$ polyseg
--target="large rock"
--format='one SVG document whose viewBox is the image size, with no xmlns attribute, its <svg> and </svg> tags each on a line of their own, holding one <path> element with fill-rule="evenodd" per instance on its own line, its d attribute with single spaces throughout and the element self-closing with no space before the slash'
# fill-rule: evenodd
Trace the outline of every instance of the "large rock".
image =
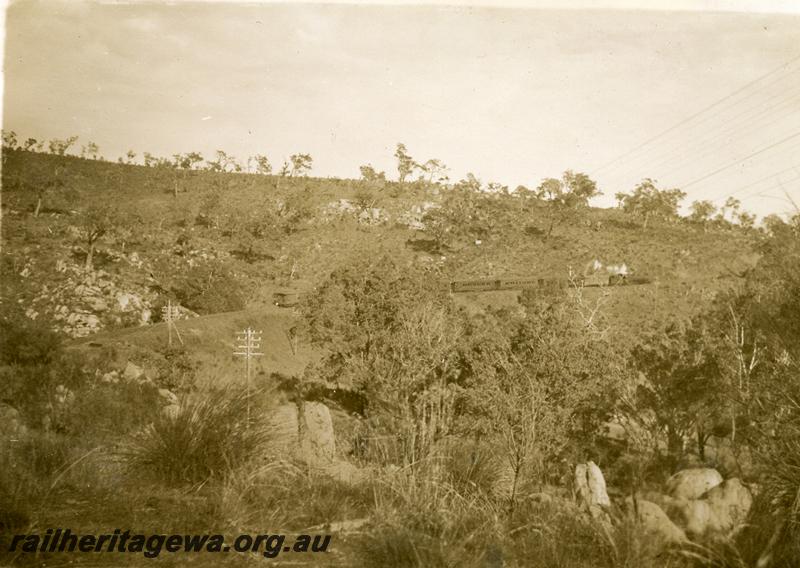
<svg viewBox="0 0 800 568">
<path fill-rule="evenodd" d="M 672 511 L 677 511 L 676 519 L 683 527 L 686 533 L 696 537 L 703 535 L 716 524 L 714 513 L 710 505 L 706 500 L 700 499 L 674 502 Z"/>
<path fill-rule="evenodd" d="M 334 461 L 335 443 L 333 426 L 330 411 L 324 404 L 316 402 L 305 402 L 299 407 L 295 404 L 287 404 L 277 407 L 269 419 L 273 445 L 273 449 L 281 453 L 290 453 L 309 464 L 322 467 L 330 464 Z"/>
<path fill-rule="evenodd" d="M 752 505 L 753 499 L 750 492 L 739 479 L 734 478 L 725 481 L 709 490 L 702 499 L 691 500 L 676 504 L 687 533 L 698 536 L 728 537 L 734 534 L 743 526 Z"/>
<path fill-rule="evenodd" d="M 640 524 L 644 532 L 649 536 L 658 540 L 661 545 L 681 544 L 687 541 L 686 535 L 667 515 L 657 504 L 647 500 L 639 499 L 635 502 L 629 497 L 627 500 L 627 504 L 630 510 L 634 512 L 636 521 Z"/>
<path fill-rule="evenodd" d="M 592 516 L 596 518 L 605 516 L 605 511 L 610 505 L 610 500 L 607 493 L 606 484 L 602 473 L 598 466 L 591 461 L 585 464 L 577 464 L 575 471 L 575 485 L 582 502 L 587 506 Z"/>
<path fill-rule="evenodd" d="M 711 489 L 723 482 L 723 478 L 715 469 L 707 468 L 693 468 L 680 471 L 673 475 L 667 482 L 666 486 L 668 494 L 675 499 L 690 500 L 698 499 Z"/>
</svg>

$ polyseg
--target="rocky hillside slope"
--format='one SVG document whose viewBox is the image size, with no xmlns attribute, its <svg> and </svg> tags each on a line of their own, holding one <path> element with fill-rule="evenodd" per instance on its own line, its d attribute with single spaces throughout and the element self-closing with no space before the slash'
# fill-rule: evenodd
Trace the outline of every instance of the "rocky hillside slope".
<svg viewBox="0 0 800 568">
<path fill-rule="evenodd" d="M 705 304 L 716 291 L 730 285 L 758 259 L 752 249 L 758 233 L 728 226 L 702 227 L 684 222 L 643 225 L 618 210 L 589 209 L 578 212 L 546 235 L 549 222 L 545 203 L 513 196 L 485 197 L 470 205 L 487 211 L 466 210 L 466 220 L 483 219 L 478 238 L 454 225 L 444 245 L 425 215 L 441 206 L 451 189 L 423 183 L 404 184 L 175 170 L 120 164 L 10 150 L 3 157 L 2 248 L 3 302 L 19 302 L 31 318 L 40 318 L 67 337 L 84 338 L 79 345 L 131 343 L 146 351 L 164 338 L 160 311 L 168 299 L 182 303 L 181 325 L 208 377 L 229 373 L 234 363 L 229 354 L 235 330 L 249 325 L 264 329 L 268 354 L 263 368 L 296 372 L 307 360 L 292 351 L 285 335 L 293 317 L 291 310 L 272 307 L 273 292 L 287 288 L 308 291 L 333 269 L 353 259 L 389 254 L 402 263 L 427 265 L 445 290 L 449 279 L 506 276 L 565 277 L 597 259 L 606 264 L 625 263 L 637 275 L 651 279 L 651 285 L 585 291 L 583 299 L 589 306 L 601 302 L 613 333 L 636 334 L 657 320 L 656 314 L 679 316 Z M 459 295 L 457 301 L 474 310 L 488 304 L 515 304 L 518 291 Z M 91 267 L 86 266 L 87 250 L 93 249 Z M 33 216 L 39 196 L 43 200 L 38 216 Z M 207 367 L 212 359 L 224 368 Z M 100 235 L 90 244 L 92 232 Z"/>
</svg>

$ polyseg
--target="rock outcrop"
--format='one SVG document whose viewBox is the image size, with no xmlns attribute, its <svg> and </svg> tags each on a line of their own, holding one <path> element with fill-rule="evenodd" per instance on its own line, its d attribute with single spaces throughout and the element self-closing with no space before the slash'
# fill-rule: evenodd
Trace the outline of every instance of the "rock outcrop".
<svg viewBox="0 0 800 568">
<path fill-rule="evenodd" d="M 719 472 L 710 468 L 690 468 L 678 472 L 668 479 L 666 486 L 667 492 L 673 499 L 686 500 L 698 499 L 711 489 L 716 486 L 722 483 L 723 479 Z"/>
<path fill-rule="evenodd" d="M 54 321 L 56 330 L 72 337 L 84 337 L 97 332 L 110 325 L 125 326 L 145 325 L 151 323 L 153 311 L 152 306 L 153 294 L 144 289 L 130 289 L 121 283 L 118 278 L 102 270 L 93 270 L 61 261 L 56 264 L 56 271 L 60 273 L 57 285 L 44 282 L 25 313 L 33 320 L 44 313 Z"/>
<path fill-rule="evenodd" d="M 739 479 L 733 477 L 715 486 L 699 499 L 673 502 L 672 506 L 677 515 L 680 523 L 684 525 L 686 532 L 691 535 L 728 538 L 737 532 L 744 524 L 753 502 L 752 494 Z"/>
<path fill-rule="evenodd" d="M 305 402 L 301 405 L 291 404 L 285 404 L 276 408 L 269 417 L 270 430 L 272 434 L 272 450 L 284 454 L 291 454 L 310 465 L 322 467 L 330 465 L 334 461 L 335 447 L 335 440 L 332 420 L 329 408 L 320 402 Z"/>
<path fill-rule="evenodd" d="M 686 542 L 687 538 L 685 532 L 674 523 L 659 505 L 651 501 L 642 499 L 638 499 L 634 502 L 631 498 L 627 498 L 626 504 L 629 510 L 647 535 L 656 539 L 660 545 L 667 545 L 680 544 Z"/>
<path fill-rule="evenodd" d="M 576 489 L 581 500 L 588 508 L 594 518 L 607 518 L 607 510 L 610 505 L 610 501 L 607 491 L 604 477 L 598 466 L 594 462 L 590 461 L 585 464 L 577 464 L 575 471 L 575 483 Z"/>
</svg>

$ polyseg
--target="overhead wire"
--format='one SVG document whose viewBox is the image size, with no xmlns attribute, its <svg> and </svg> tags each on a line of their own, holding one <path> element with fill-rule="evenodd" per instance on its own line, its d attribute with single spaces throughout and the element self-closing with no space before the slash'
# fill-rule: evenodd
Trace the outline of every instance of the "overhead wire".
<svg viewBox="0 0 800 568">
<path fill-rule="evenodd" d="M 798 131 L 754 152 L 727 164 L 709 173 L 685 183 L 677 184 L 681 189 L 685 189 L 716 175 L 749 159 L 762 154 L 790 140 L 800 137 L 800 131 Z"/>
<path fill-rule="evenodd" d="M 800 54 L 786 62 L 764 74 L 759 76 L 732 92 L 689 116 L 670 127 L 662 131 L 640 143 L 632 149 L 601 165 L 590 172 L 591 176 L 602 170 L 603 170 L 625 158 L 630 156 L 642 148 L 661 138 L 683 126 L 713 109 L 717 108 L 753 86 L 800 60 Z"/>
<path fill-rule="evenodd" d="M 800 113 L 800 89 L 791 96 L 797 96 L 797 99 L 789 99 L 761 111 L 736 124 L 725 123 L 721 125 L 723 130 L 714 133 L 714 129 L 710 130 L 711 136 L 703 136 L 695 139 L 688 145 L 683 146 L 679 144 L 666 153 L 659 161 L 647 166 L 641 166 L 643 170 L 653 171 L 654 176 L 658 174 L 657 170 L 673 160 L 682 165 L 672 171 L 683 169 L 703 157 L 729 146 L 729 139 L 735 135 L 757 126 L 762 130 L 774 125 L 790 116 Z M 756 122 L 759 118 L 767 116 L 776 111 L 786 109 L 793 112 L 778 115 L 766 122 Z M 703 150 L 700 154 L 696 153 L 697 150 Z M 685 152 L 685 156 L 680 155 Z"/>
<path fill-rule="evenodd" d="M 792 166 L 770 174 L 769 175 L 739 187 L 731 192 L 722 192 L 717 194 L 713 197 L 709 198 L 710 201 L 717 201 L 721 199 L 738 195 L 742 192 L 766 181 L 774 180 L 778 176 L 789 171 L 793 171 L 798 166 Z"/>
</svg>

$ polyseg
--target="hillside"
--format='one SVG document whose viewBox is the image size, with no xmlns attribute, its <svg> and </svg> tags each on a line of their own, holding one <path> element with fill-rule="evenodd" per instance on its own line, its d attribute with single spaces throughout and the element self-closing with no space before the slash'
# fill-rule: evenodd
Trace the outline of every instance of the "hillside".
<svg viewBox="0 0 800 568">
<path fill-rule="evenodd" d="M 308 356 L 292 354 L 284 331 L 292 325 L 292 310 L 272 307 L 272 292 L 286 288 L 309 290 L 335 268 L 355 259 L 389 254 L 400 263 L 425 265 L 445 287 L 449 279 L 510 276 L 565 277 L 597 258 L 605 264 L 626 264 L 635 274 L 652 280 L 651 285 L 584 291 L 586 302 L 596 302 L 599 295 L 614 333 L 638 333 L 657 319 L 654 314 L 686 315 L 704 304 L 718 290 L 729 285 L 756 261 L 752 235 L 732 227 L 701 227 L 685 222 L 652 224 L 648 227 L 618 210 L 587 209 L 561 224 L 546 239 L 547 213 L 543 203 L 510 196 L 485 197 L 476 204 L 487 208 L 486 225 L 475 230 L 480 239 L 463 229 L 443 247 L 432 246 L 435 237 L 423 222 L 424 211 L 436 209 L 453 189 L 419 182 L 406 184 L 190 171 L 119 164 L 22 151 L 6 151 L 3 160 L 3 285 L 6 299 L 16 298 L 31 311 L 30 316 L 52 320 L 65 333 L 106 345 L 132 345 L 152 351 L 166 334 L 157 323 L 161 307 L 168 297 L 185 297 L 184 305 L 206 317 L 179 322 L 206 378 L 237 374 L 230 354 L 234 330 L 248 326 L 264 330 L 267 355 L 260 364 L 267 371 L 300 372 Z M 93 209 L 109 209 L 113 212 L 96 244 L 92 271 L 82 270 Z M 516 304 L 517 291 L 458 295 L 457 301 L 473 310 L 487 304 Z M 220 278 L 226 276 L 199 294 L 191 280 Z M 43 196 L 40 215 L 33 217 L 38 195 Z M 467 219 L 478 218 L 476 211 L 467 210 Z M 67 325 L 70 310 L 77 313 Z M 216 311 L 236 312 L 212 316 Z"/>
<path fill-rule="evenodd" d="M 634 543 L 621 564 L 614 555 L 604 566 L 650 566 L 674 549 L 653 537 L 677 533 L 682 547 L 747 527 L 770 527 L 774 490 L 796 481 L 769 486 L 771 471 L 793 471 L 797 437 L 784 406 L 765 407 L 755 428 L 729 405 L 745 393 L 776 401 L 797 370 L 783 345 L 797 345 L 793 335 L 778 336 L 774 330 L 795 330 L 797 245 L 795 224 L 750 230 L 723 221 L 693 222 L 671 216 L 646 221 L 618 209 L 570 208 L 560 211 L 529 192 L 487 194 L 457 185 L 279 177 L 136 166 L 11 150 L 3 156 L 1 415 L 5 435 L 0 447 L 0 527 L 69 526 L 88 534 L 119 526 L 154 534 L 274 532 L 333 533 L 336 551 L 323 559 L 330 566 L 453 566 L 500 549 L 510 565 L 587 566 L 599 542 Z M 707 521 L 702 526 L 669 505 L 675 473 L 713 475 L 716 485 L 691 502 L 710 504 L 713 493 L 738 491 L 742 516 Z M 460 292 L 451 280 L 544 279 L 539 289 Z M 262 333 L 247 390 L 237 334 L 248 327 Z M 590 473 L 600 480 L 608 510 L 601 527 L 586 514 Z M 735 287 L 759 292 L 733 294 L 730 315 L 751 317 L 731 339 L 728 305 L 707 311 L 718 292 Z M 663 519 L 655 530 L 621 496 L 633 494 Z M 758 373 L 741 372 L 750 337 Z M 276 291 L 300 299 L 299 308 L 274 305 Z M 769 487 L 760 506 L 746 485 Z M 790 446 L 770 435 L 759 441 L 760 432 L 785 432 Z M 196 565 L 219 565 L 218 556 L 203 555 Z M 162 310 L 178 304 L 171 329 Z M 451 554 L 449 542 L 478 543 Z M 137 556 L 128 555 L 113 565 L 135 565 Z M 764 548 L 739 541 L 748 555 Z M 234 564 L 260 560 L 231 554 Z M 672 565 L 692 568 L 709 565 L 699 561 Z M 772 528 L 758 538 L 772 543 Z"/>
<path fill-rule="evenodd" d="M 313 353 L 300 344 L 294 353 L 290 341 L 290 330 L 295 323 L 291 314 L 274 308 L 266 308 L 201 316 L 176 322 L 176 326 L 186 349 L 197 364 L 196 379 L 199 385 L 219 386 L 243 380 L 243 360 L 234 356 L 236 333 L 248 327 L 262 332 L 262 356 L 253 359 L 253 374 L 258 380 L 273 373 L 292 375 L 301 373 L 306 364 L 314 358 Z M 168 333 L 165 322 L 151 325 L 108 331 L 77 340 L 72 344 L 72 349 L 88 356 L 100 359 L 112 354 L 115 366 L 122 369 L 129 360 L 146 367 L 155 354 L 162 350 Z M 174 345 L 178 345 L 177 335 L 173 335 Z"/>
</svg>

